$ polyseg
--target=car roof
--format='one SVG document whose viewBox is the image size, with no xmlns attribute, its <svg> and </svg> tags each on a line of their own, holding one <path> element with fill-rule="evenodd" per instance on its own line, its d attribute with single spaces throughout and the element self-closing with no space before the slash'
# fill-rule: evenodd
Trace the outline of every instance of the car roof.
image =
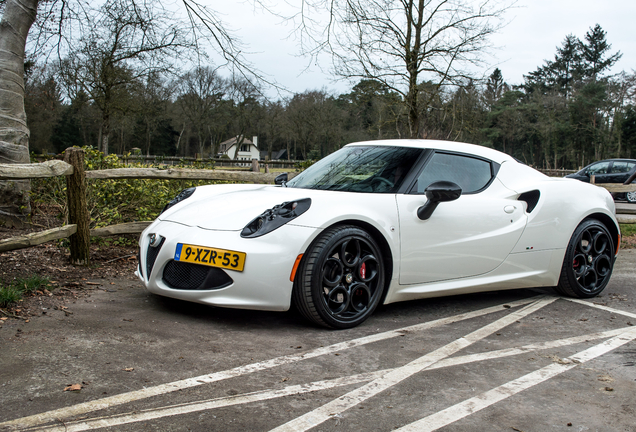
<svg viewBox="0 0 636 432">
<path fill-rule="evenodd" d="M 512 156 L 490 148 L 478 145 L 450 141 L 422 139 L 394 139 L 390 140 L 378 140 L 358 142 L 348 144 L 347 146 L 388 146 L 405 147 L 440 150 L 445 151 L 450 151 L 469 154 L 489 159 L 500 164 L 506 161 L 516 161 Z"/>
<path fill-rule="evenodd" d="M 613 162 L 620 161 L 636 163 L 636 159 L 618 158 L 612 158 L 610 159 L 606 159 L 598 161 L 593 162 L 587 165 L 588 166 L 598 163 L 603 162 Z"/>
</svg>

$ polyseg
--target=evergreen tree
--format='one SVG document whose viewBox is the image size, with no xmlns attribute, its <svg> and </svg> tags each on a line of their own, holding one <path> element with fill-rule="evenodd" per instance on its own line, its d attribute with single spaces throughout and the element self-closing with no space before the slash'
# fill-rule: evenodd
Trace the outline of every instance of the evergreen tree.
<svg viewBox="0 0 636 432">
<path fill-rule="evenodd" d="M 585 75 L 595 81 L 598 79 L 601 74 L 613 66 L 623 55 L 619 52 L 610 54 L 611 45 L 606 41 L 606 33 L 598 23 L 596 26 L 588 31 L 585 36 L 586 43 L 581 43 L 580 49 L 582 58 L 584 62 L 584 69 Z"/>
</svg>

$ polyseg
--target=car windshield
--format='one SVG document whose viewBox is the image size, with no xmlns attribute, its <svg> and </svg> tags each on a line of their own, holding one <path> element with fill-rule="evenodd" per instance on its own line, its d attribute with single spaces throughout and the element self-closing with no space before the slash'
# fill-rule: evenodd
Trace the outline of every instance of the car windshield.
<svg viewBox="0 0 636 432">
<path fill-rule="evenodd" d="M 352 146 L 343 148 L 319 161 L 288 182 L 286 186 L 295 188 L 316 189 L 355 192 L 382 193 L 395 193 L 421 153 L 422 149 L 413 148 L 372 146 Z"/>
</svg>

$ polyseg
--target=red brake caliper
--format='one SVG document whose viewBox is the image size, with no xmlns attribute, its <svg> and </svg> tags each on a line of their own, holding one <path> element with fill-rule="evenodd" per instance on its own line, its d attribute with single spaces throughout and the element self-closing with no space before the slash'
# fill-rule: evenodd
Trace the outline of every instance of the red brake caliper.
<svg viewBox="0 0 636 432">
<path fill-rule="evenodd" d="M 360 277 L 363 279 L 367 278 L 366 277 L 366 265 L 367 264 L 363 263 L 362 264 L 360 267 Z"/>
</svg>

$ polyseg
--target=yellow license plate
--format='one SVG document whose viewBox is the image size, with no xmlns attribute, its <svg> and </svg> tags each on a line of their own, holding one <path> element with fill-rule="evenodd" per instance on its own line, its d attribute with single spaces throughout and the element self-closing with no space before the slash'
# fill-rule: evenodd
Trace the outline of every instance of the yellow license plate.
<svg viewBox="0 0 636 432">
<path fill-rule="evenodd" d="M 187 244 L 178 243 L 176 249 L 174 257 L 175 261 L 186 262 L 228 269 L 242 272 L 244 268 L 246 253 Z"/>
</svg>

